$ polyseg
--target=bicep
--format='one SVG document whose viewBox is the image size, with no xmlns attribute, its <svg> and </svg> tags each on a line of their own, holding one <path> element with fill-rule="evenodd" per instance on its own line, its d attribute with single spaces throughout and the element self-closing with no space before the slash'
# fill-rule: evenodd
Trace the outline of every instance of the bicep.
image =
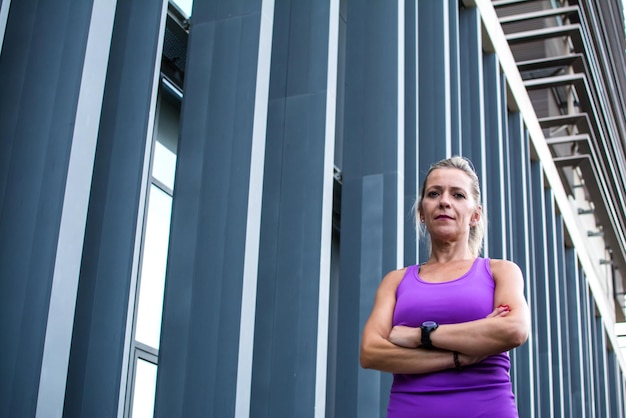
<svg viewBox="0 0 626 418">
<path fill-rule="evenodd" d="M 364 327 L 363 334 L 363 338 L 372 337 L 381 337 L 386 339 L 391 331 L 396 300 L 396 291 L 401 277 L 397 277 L 400 271 L 394 271 L 386 276 L 381 283 L 376 293 L 372 310 L 370 315 Z"/>
<path fill-rule="evenodd" d="M 492 261 L 492 271 L 495 283 L 494 302 L 494 308 L 500 305 L 509 305 L 511 314 L 519 314 L 524 316 L 528 316 L 528 307 L 524 292 L 524 281 L 522 273 L 518 266 L 514 263 L 503 260 Z"/>
</svg>

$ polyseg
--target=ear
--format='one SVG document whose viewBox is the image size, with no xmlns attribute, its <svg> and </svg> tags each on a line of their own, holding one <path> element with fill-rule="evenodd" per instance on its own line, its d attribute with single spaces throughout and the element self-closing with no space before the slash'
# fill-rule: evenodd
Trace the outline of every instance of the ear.
<svg viewBox="0 0 626 418">
<path fill-rule="evenodd" d="M 482 214 L 482 206 L 478 205 L 475 210 L 470 219 L 470 225 L 471 227 L 475 227 L 479 222 L 481 218 Z"/>
</svg>

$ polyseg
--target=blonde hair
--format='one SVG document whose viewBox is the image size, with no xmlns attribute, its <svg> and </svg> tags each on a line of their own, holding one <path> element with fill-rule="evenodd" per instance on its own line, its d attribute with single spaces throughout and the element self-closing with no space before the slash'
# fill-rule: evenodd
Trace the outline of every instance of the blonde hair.
<svg viewBox="0 0 626 418">
<path fill-rule="evenodd" d="M 477 206 L 481 205 L 481 195 L 479 179 L 470 160 L 464 157 L 458 156 L 453 157 L 441 160 L 431 165 L 422 184 L 419 196 L 415 205 L 415 214 L 422 211 L 422 204 L 424 196 L 426 183 L 430 174 L 436 169 L 447 168 L 457 169 L 463 171 L 471 180 L 471 188 L 470 192 Z M 481 215 L 477 223 L 470 227 L 470 232 L 468 240 L 469 249 L 474 257 L 478 257 L 483 248 L 483 238 L 486 231 L 487 221 L 485 210 L 483 209 Z M 427 238 L 429 253 L 432 251 L 432 243 L 429 235 L 427 235 L 425 227 L 418 222 L 420 233 Z"/>
</svg>

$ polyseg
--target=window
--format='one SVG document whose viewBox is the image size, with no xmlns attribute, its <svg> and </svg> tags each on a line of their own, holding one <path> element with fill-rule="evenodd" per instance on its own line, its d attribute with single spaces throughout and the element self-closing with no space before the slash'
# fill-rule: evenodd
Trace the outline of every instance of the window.
<svg viewBox="0 0 626 418">
<path fill-rule="evenodd" d="M 191 15 L 193 0 L 171 0 L 171 4 L 172 3 L 182 12 L 188 17 L 192 16 Z"/>
<path fill-rule="evenodd" d="M 179 129 L 181 92 L 178 88 L 164 78 L 158 94 L 148 189 L 143 227 L 138 278 L 131 345 L 131 350 L 126 409 L 126 415 L 135 418 L 152 417 L 154 408 L 161 324 L 172 205 Z"/>
<path fill-rule="evenodd" d="M 132 411 L 132 417 L 137 418 L 153 418 L 156 385 L 157 367 L 155 364 L 141 359 L 137 359 L 135 370 L 135 382 L 134 399 Z"/>
</svg>

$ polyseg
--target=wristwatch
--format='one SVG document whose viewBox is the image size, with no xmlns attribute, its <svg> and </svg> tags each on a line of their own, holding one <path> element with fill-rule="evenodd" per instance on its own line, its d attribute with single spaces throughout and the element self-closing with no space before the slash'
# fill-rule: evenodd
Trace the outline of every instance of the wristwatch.
<svg viewBox="0 0 626 418">
<path fill-rule="evenodd" d="M 439 325 L 433 321 L 424 321 L 420 327 L 421 331 L 421 345 L 424 347 L 422 348 L 431 349 L 435 348 L 432 343 L 430 336 L 431 333 L 437 329 Z"/>
</svg>

